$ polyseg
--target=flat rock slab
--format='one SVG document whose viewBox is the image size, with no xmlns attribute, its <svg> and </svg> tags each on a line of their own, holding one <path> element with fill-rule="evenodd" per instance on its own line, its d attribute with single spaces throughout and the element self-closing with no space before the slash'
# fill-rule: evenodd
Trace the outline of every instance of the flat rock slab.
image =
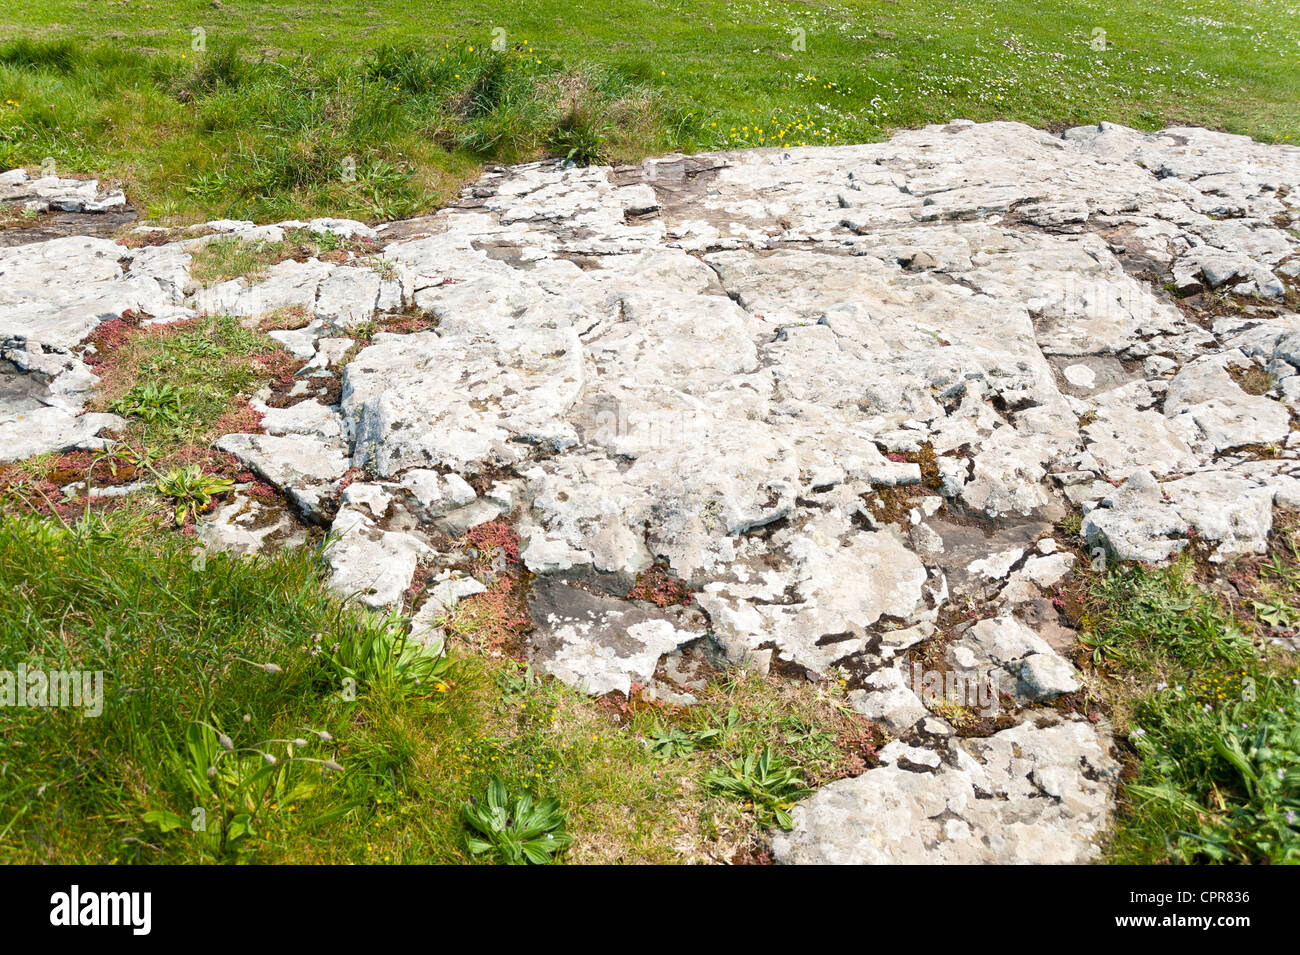
<svg viewBox="0 0 1300 955">
<path fill-rule="evenodd" d="M 543 629 L 532 645 L 532 661 L 540 669 L 597 696 L 616 691 L 629 696 L 632 684 L 651 685 L 661 657 L 703 636 L 702 619 L 695 615 L 638 606 L 612 597 L 584 590 L 560 580 L 541 580 L 535 588 L 530 601 L 530 613 Z"/>
<path fill-rule="evenodd" d="M 907 758 L 828 785 L 793 809 L 794 830 L 773 836 L 774 855 L 779 863 L 830 864 L 1079 864 L 1093 858 L 1109 820 L 1111 795 L 1118 781 L 1119 765 L 1108 753 L 1108 740 L 1089 723 L 1068 722 L 1042 729 L 1026 722 L 984 739 L 961 740 L 942 753 L 944 761 L 935 766 Z"/>
</svg>

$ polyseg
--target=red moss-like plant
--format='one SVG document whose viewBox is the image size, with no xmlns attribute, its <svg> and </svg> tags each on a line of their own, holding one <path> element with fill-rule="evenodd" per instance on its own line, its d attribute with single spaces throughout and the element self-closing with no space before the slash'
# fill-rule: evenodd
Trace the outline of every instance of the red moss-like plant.
<svg viewBox="0 0 1300 955">
<path fill-rule="evenodd" d="M 253 356 L 253 361 L 272 382 L 272 386 L 278 389 L 289 388 L 294 382 L 296 373 L 305 364 L 305 360 L 296 358 L 284 349 L 273 349 Z"/>
<path fill-rule="evenodd" d="M 451 623 L 452 629 L 468 636 L 472 634 L 474 640 L 490 650 L 516 653 L 520 650 L 524 636 L 534 625 L 528 613 L 522 585 L 513 575 L 502 574 L 484 592 L 465 598 L 458 603 L 452 614 Z"/>
<path fill-rule="evenodd" d="M 627 595 L 627 599 L 645 601 L 661 608 L 677 605 L 688 606 L 692 603 L 691 591 L 685 582 L 673 577 L 667 567 L 657 564 L 639 574 L 634 586 Z"/>
<path fill-rule="evenodd" d="M 860 715 L 854 714 L 850 715 L 846 714 L 846 724 L 837 736 L 836 747 L 841 755 L 833 774 L 836 779 L 859 775 L 869 769 L 879 765 L 878 747 L 885 737 L 876 725 Z"/>
<path fill-rule="evenodd" d="M 385 321 L 378 330 L 393 334 L 410 334 L 427 330 L 434 327 L 434 321 L 425 313 L 401 315 Z"/>
<path fill-rule="evenodd" d="M 213 428 L 214 433 L 220 435 L 236 433 L 261 433 L 263 429 L 263 413 L 253 408 L 247 399 L 238 398 L 226 412 L 218 419 Z"/>
<path fill-rule="evenodd" d="M 461 541 L 467 552 L 470 573 L 483 580 L 496 573 L 486 591 L 465 598 L 458 603 L 448 619 L 448 628 L 492 651 L 505 653 L 523 659 L 523 636 L 534 627 L 528 610 L 527 575 L 520 561 L 520 538 L 507 521 L 499 518 L 468 528 Z M 498 554 L 504 561 L 504 567 L 497 566 Z"/>
<path fill-rule="evenodd" d="M 84 357 L 83 361 L 101 376 L 116 364 L 116 354 L 133 336 L 142 332 L 140 322 L 142 317 L 129 308 L 118 318 L 102 322 L 91 332 L 86 341 L 87 346 L 93 346 Z"/>
<path fill-rule="evenodd" d="M 520 563 L 520 538 L 508 522 L 501 518 L 470 527 L 462 539 L 466 547 L 476 553 L 471 557 L 472 571 L 476 576 L 491 571 L 494 555 L 498 553 L 502 554 L 508 567 L 518 567 Z"/>
</svg>

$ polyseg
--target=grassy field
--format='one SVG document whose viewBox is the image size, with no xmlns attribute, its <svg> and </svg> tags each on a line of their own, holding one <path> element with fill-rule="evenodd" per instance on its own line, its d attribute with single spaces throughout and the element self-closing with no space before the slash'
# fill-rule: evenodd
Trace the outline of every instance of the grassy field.
<svg viewBox="0 0 1300 955">
<path fill-rule="evenodd" d="M 99 707 L 3 707 L 0 722 L 0 862 L 125 863 L 263 862 L 412 863 L 522 860 L 512 833 L 490 825 L 491 790 L 498 779 L 517 819 L 529 818 L 517 801 L 527 794 L 542 826 L 528 861 L 547 861 L 560 850 L 571 862 L 729 861 L 754 850 L 761 827 L 779 824 L 804 787 L 862 770 L 875 751 L 868 723 L 847 711 L 840 692 L 722 672 L 691 708 L 620 699 L 598 703 L 507 658 L 459 647 L 443 658 L 406 643 L 404 618 L 365 613 L 331 595 L 312 547 L 254 560 L 215 554 L 196 562 L 191 538 L 165 531 L 145 516 L 93 514 L 67 523 L 11 514 L 0 517 L 0 671 L 86 669 L 103 674 Z"/>
<path fill-rule="evenodd" d="M 1057 126 L 1109 120 L 1151 129 L 1173 123 L 1201 123 L 1277 142 L 1300 139 L 1300 16 L 1294 2 L 1206 0 L 1177 3 L 1046 1 L 1032 3 L 905 0 L 878 2 L 576 2 L 306 3 L 193 2 L 186 5 L 35 0 L 0 12 L 0 106 L 0 166 L 54 159 L 65 169 L 118 177 L 157 218 L 231 214 L 270 218 L 314 212 L 346 213 L 373 219 L 416 212 L 442 202 L 485 161 L 514 161 L 549 154 L 585 161 L 632 158 L 669 149 L 699 150 L 731 146 L 871 141 L 897 128 L 962 117 Z M 354 179 L 339 172 L 348 158 L 357 166 Z"/>
</svg>

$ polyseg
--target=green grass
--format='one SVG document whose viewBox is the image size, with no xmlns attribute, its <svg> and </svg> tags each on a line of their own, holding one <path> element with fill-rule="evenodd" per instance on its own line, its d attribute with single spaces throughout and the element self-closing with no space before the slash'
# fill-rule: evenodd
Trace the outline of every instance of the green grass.
<svg viewBox="0 0 1300 955">
<path fill-rule="evenodd" d="M 1129 864 L 1176 862 L 1300 863 L 1300 672 L 1290 655 L 1265 641 L 1276 625 L 1280 607 L 1290 607 L 1300 599 L 1300 541 L 1294 521 L 1283 516 L 1275 530 L 1271 556 L 1239 560 L 1221 577 L 1187 555 L 1163 570 L 1131 565 L 1100 573 L 1088 580 L 1080 643 L 1084 660 L 1095 668 L 1090 687 L 1108 701 L 1120 739 L 1126 740 L 1129 767 L 1121 793 L 1119 816 L 1107 848 L 1110 861 Z M 1269 602 L 1250 599 L 1267 593 Z"/>
<path fill-rule="evenodd" d="M 1099 579 L 1091 590 L 1095 613 L 1086 619 L 1082 642 L 1096 665 L 1119 663 L 1129 674 L 1178 676 L 1215 666 L 1239 666 L 1254 656 L 1253 643 L 1216 596 L 1203 590 L 1193 577 L 1191 561 L 1184 557 L 1169 568 L 1156 570 L 1138 566 L 1112 571 Z"/>
<path fill-rule="evenodd" d="M 728 858 L 769 820 L 762 788 L 757 803 L 706 790 L 707 774 L 772 745 L 780 764 L 821 780 L 861 766 L 860 721 L 808 687 L 722 673 L 689 713 L 638 700 L 600 703 L 512 661 L 463 651 L 439 658 L 405 641 L 405 619 L 365 612 L 329 593 L 316 552 L 302 548 L 263 558 L 193 557 L 191 539 L 121 513 L 90 516 L 66 526 L 35 516 L 0 516 L 0 669 L 84 670 L 103 672 L 103 712 L 93 716 L 72 708 L 0 707 L 0 862 L 470 862 L 464 807 L 473 800 L 483 809 L 491 780 L 500 779 L 512 797 L 530 793 L 552 832 L 557 810 L 574 842 L 565 855 L 569 861 L 678 861 L 689 858 Z M 698 751 L 665 755 L 650 746 L 652 735 L 668 724 L 719 728 Z"/>
<path fill-rule="evenodd" d="M 1164 862 L 1300 863 L 1300 688 L 1297 684 L 1298 669 L 1276 674 L 1254 667 L 1238 672 L 1219 670 L 1187 684 L 1171 686 L 1146 696 L 1137 707 L 1129 737 L 1138 755 L 1137 776 L 1124 790 L 1128 810 L 1113 840 L 1112 856 L 1117 863 L 1140 864 Z"/>
<path fill-rule="evenodd" d="M 98 369 L 103 385 L 96 399 L 104 408 L 127 418 L 128 426 L 122 436 L 130 445 L 146 447 L 155 457 L 164 458 L 179 450 L 204 446 L 223 432 L 235 401 L 246 399 L 269 377 L 267 368 L 256 359 L 269 359 L 281 350 L 277 342 L 244 327 L 236 317 L 214 316 L 177 324 L 136 329 L 126 328 L 116 347 Z"/>
<path fill-rule="evenodd" d="M 210 286 L 235 278 L 244 278 L 253 283 L 264 278 L 272 266 L 291 258 L 303 261 L 310 257 L 346 262 L 348 255 L 363 256 L 363 263 L 372 266 L 383 278 L 391 278 L 394 274 L 392 265 L 373 255 L 376 243 L 367 239 L 345 239 L 334 233 L 289 230 L 283 240 L 246 240 L 236 237 L 213 237 L 191 251 L 190 275 L 199 283 Z"/>
<path fill-rule="evenodd" d="M 155 218 L 168 221 L 218 216 L 276 219 L 325 214 L 377 219 L 397 218 L 445 202 L 483 161 L 518 162 L 555 152 L 586 161 L 668 147 L 666 120 L 648 87 L 596 67 L 572 70 L 524 51 L 377 47 L 358 58 L 336 54 L 303 54 L 277 60 L 248 59 L 228 46 L 182 58 L 62 41 L 36 42 L 21 38 L 0 48 L 0 95 L 8 104 L 0 114 L 0 167 L 39 164 L 50 158 L 64 172 L 93 172 L 124 181 L 128 191 Z"/>
<path fill-rule="evenodd" d="M 255 282 L 265 277 L 271 266 L 289 256 L 284 242 L 246 241 L 236 238 L 219 238 L 210 240 L 192 254 L 191 275 L 194 280 L 205 286 L 211 286 L 234 278 L 243 277 L 250 282 Z"/>
<path fill-rule="evenodd" d="M 570 0 L 458 2 L 416 5 L 391 1 L 199 5 L 181 11 L 73 0 L 34 0 L 0 12 L 0 39 L 23 41 L 0 49 L 0 166 L 53 158 L 66 169 L 124 178 L 130 190 L 158 216 L 248 215 L 263 219 L 322 212 L 382 219 L 441 203 L 484 161 L 510 162 L 550 153 L 586 161 L 730 146 L 871 141 L 897 128 L 956 118 L 1018 120 L 1041 126 L 1114 121 L 1145 128 L 1192 122 L 1276 141 L 1300 140 L 1300 21 L 1284 2 L 1039 0 L 1035 3 L 911 0 L 817 4 L 704 0 L 666 4 L 632 0 L 587 5 Z M 206 54 L 191 50 L 194 28 L 206 30 Z M 352 181 L 340 173 L 348 157 L 356 164 Z"/>
</svg>

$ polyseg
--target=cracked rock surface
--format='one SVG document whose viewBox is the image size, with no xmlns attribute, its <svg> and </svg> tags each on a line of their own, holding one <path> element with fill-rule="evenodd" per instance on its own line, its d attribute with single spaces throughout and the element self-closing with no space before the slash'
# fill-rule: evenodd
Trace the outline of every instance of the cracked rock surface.
<svg viewBox="0 0 1300 955">
<path fill-rule="evenodd" d="M 1300 150 L 1187 127 L 1149 134 L 1106 124 L 1053 135 L 1016 124 L 959 122 L 901 133 L 881 144 L 666 157 L 630 167 L 569 168 L 553 162 L 489 170 L 452 209 L 387 227 L 318 219 L 305 227 L 374 239 L 382 262 L 281 262 L 259 283 L 239 279 L 204 290 L 188 274 L 199 238 L 134 250 L 103 239 L 72 238 L 0 250 L 0 433 L 18 435 L 24 455 L 93 440 L 108 423 L 77 415 L 88 383 L 77 345 L 97 323 L 130 308 L 163 322 L 215 310 L 253 317 L 294 305 L 308 311 L 308 325 L 274 335 L 306 363 L 289 407 L 268 409 L 264 435 L 228 435 L 219 442 L 279 489 L 301 515 L 336 532 L 327 554 L 337 588 L 379 608 L 399 602 L 422 566 L 435 576 L 453 571 L 446 539 L 501 516 L 521 534 L 521 561 L 534 576 L 530 651 L 537 666 L 595 694 L 665 681 L 663 659 L 700 641 L 735 664 L 807 675 L 848 674 L 851 705 L 894 735 L 877 768 L 829 785 L 794 809 L 795 828 L 774 841 L 778 862 L 1082 862 L 1093 857 L 1108 820 L 1118 773 L 1107 729 L 1048 707 L 1081 684 L 1062 651 L 1072 640 L 1042 609 L 1076 558 L 1052 538 L 1054 522 L 1079 509 L 1087 548 L 1120 559 L 1164 561 L 1199 539 L 1217 560 L 1264 550 L 1276 506 L 1300 506 L 1300 463 L 1293 423 L 1299 397 Z M 1017 704 L 1014 719 L 986 738 L 964 738 L 924 704 L 902 654 L 941 631 L 948 610 L 976 605 L 982 618 L 946 647 L 952 671 L 986 675 Z M 625 599 L 640 575 L 657 565 L 694 592 L 690 612 Z M 359 324 L 418 311 L 433 327 L 351 345 Z M 291 224 L 209 223 L 217 234 L 270 239 Z"/>
</svg>

